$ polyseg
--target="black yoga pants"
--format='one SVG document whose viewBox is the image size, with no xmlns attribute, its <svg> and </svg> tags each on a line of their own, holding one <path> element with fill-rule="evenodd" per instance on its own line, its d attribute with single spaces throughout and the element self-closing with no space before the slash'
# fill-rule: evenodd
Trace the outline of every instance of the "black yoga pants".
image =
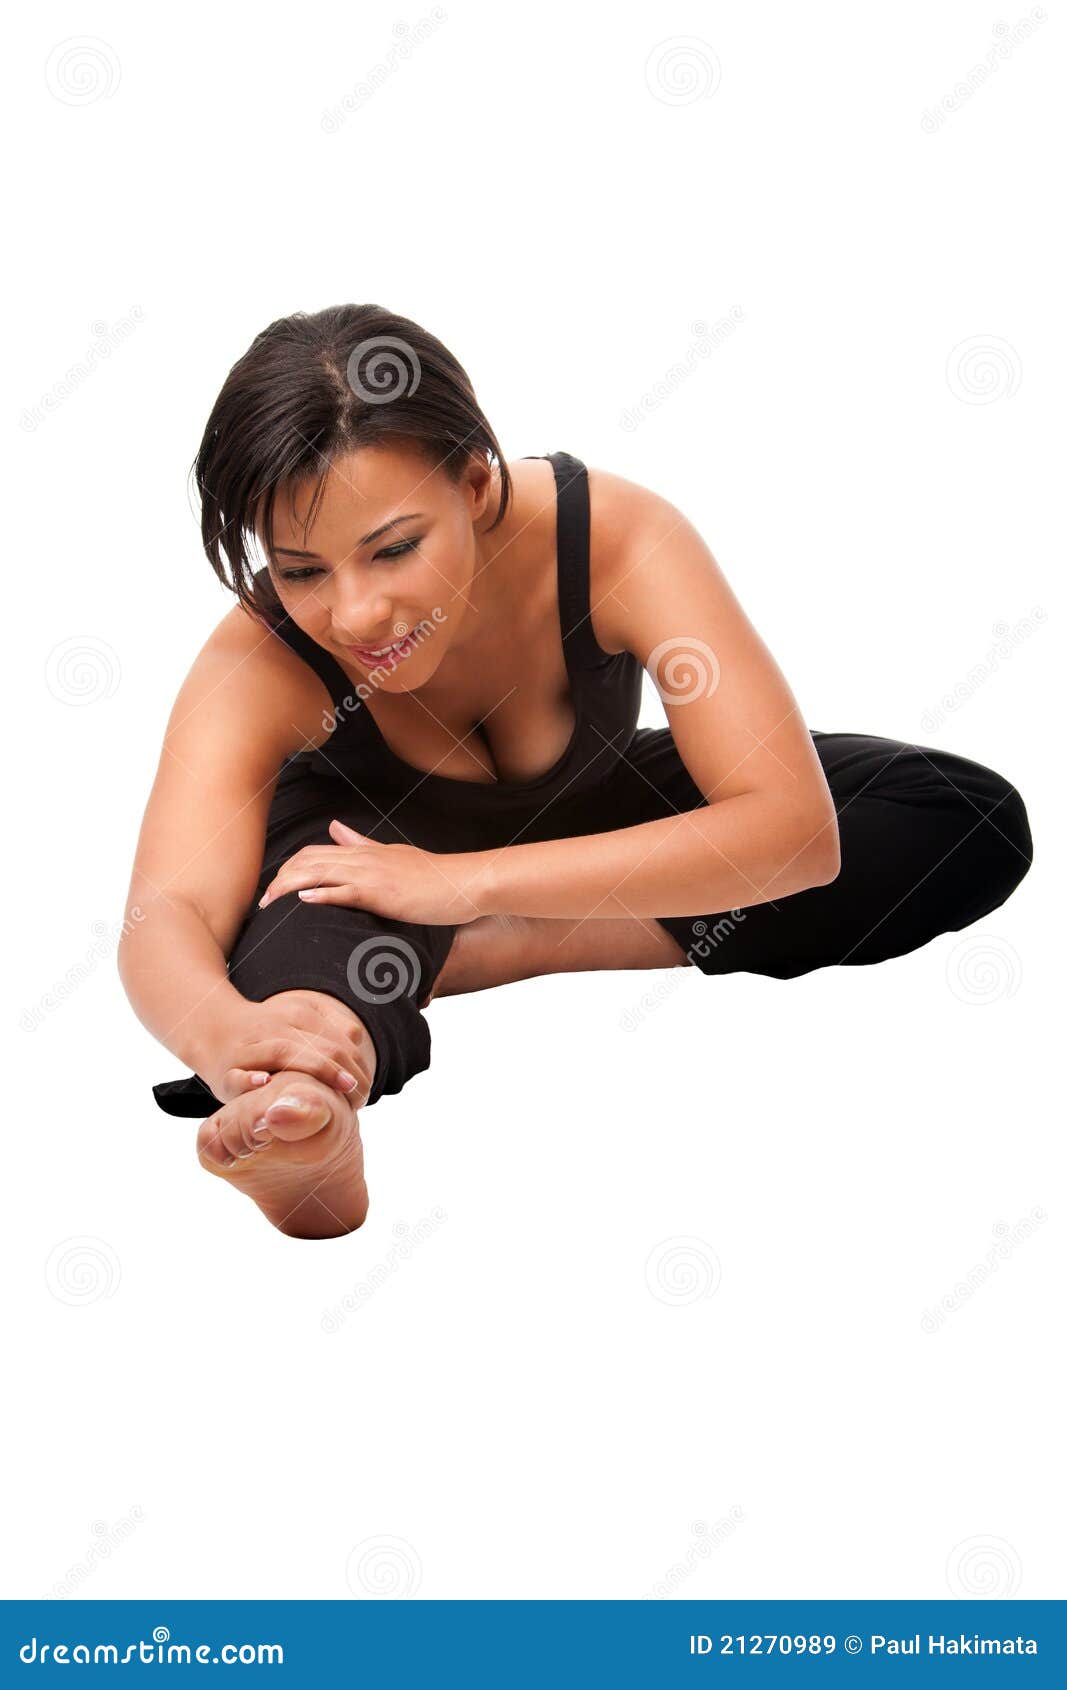
<svg viewBox="0 0 1067 1690">
<path fill-rule="evenodd" d="M 912 951 L 940 934 L 964 928 L 1003 904 L 1033 862 L 1026 806 L 1017 790 L 999 774 L 958 754 L 869 735 L 811 731 L 838 813 L 841 871 L 833 882 L 740 910 L 659 919 L 697 968 L 707 975 L 747 972 L 787 979 L 824 967 L 868 965 Z M 349 1004 L 365 1025 L 376 1049 L 377 1065 L 369 1105 L 430 1066 L 430 1032 L 422 1004 L 452 947 L 454 927 L 412 924 L 349 907 L 307 904 L 292 893 L 248 914 L 229 961 L 230 981 L 253 1002 L 295 988 L 316 989 Z M 483 808 L 465 816 L 461 789 L 447 809 L 421 801 L 419 790 L 394 804 L 340 783 L 312 824 L 306 807 L 281 856 L 272 850 L 255 897 L 300 845 L 331 842 L 327 826 L 333 814 L 382 842 L 409 842 L 435 851 L 470 850 L 612 830 L 691 810 L 706 802 L 680 758 L 669 729 L 640 729 L 610 776 L 593 788 L 518 815 L 513 810 L 488 829 Z M 220 1106 L 204 1086 L 204 1113 Z"/>
</svg>

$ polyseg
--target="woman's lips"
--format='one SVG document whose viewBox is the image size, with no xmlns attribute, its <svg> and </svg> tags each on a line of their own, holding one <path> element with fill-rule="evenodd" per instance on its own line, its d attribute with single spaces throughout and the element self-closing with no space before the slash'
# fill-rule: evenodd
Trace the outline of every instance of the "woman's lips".
<svg viewBox="0 0 1067 1690">
<path fill-rule="evenodd" d="M 374 649 L 350 644 L 345 648 L 353 653 L 360 661 L 372 667 L 395 660 L 399 661 L 410 655 L 415 648 L 415 641 L 408 635 L 401 640 L 383 648 Z"/>
</svg>

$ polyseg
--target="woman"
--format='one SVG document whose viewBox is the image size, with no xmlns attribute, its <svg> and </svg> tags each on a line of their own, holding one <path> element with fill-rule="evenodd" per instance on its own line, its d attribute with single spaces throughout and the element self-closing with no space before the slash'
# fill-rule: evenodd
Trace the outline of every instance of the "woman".
<svg viewBox="0 0 1067 1690">
<path fill-rule="evenodd" d="M 343 306 L 273 322 L 229 372 L 194 463 L 207 557 L 238 601 L 207 641 L 178 693 L 138 845 L 119 971 L 136 1013 L 196 1074 L 153 1087 L 163 1110 L 204 1118 L 197 1138 L 201 1166 L 252 1197 L 275 1226 L 295 1237 L 335 1236 L 359 1226 L 368 1210 L 357 1111 L 430 1065 L 429 999 L 553 971 L 696 965 L 705 975 L 749 971 L 786 979 L 823 966 L 874 964 L 974 922 L 1004 902 L 1032 862 L 1024 801 L 1002 776 L 957 755 L 867 735 L 808 731 L 786 682 L 693 526 L 662 497 L 560 451 L 507 464 L 457 359 L 419 325 L 374 306 Z M 659 689 L 669 726 L 636 729 L 644 669 Z"/>
</svg>

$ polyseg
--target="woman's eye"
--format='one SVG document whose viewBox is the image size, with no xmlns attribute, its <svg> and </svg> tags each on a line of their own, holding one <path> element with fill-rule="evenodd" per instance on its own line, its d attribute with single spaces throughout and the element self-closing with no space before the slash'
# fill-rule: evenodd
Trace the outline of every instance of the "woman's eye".
<svg viewBox="0 0 1067 1690">
<path fill-rule="evenodd" d="M 291 584 L 301 584 L 322 572 L 314 565 L 279 571 L 280 579 Z M 394 559 L 416 550 L 421 543 L 423 537 L 420 536 L 399 544 L 375 554 L 375 558 Z"/>
<path fill-rule="evenodd" d="M 417 537 L 376 554 L 376 557 L 389 558 L 395 558 L 416 550 L 421 542 L 422 537 Z"/>
</svg>

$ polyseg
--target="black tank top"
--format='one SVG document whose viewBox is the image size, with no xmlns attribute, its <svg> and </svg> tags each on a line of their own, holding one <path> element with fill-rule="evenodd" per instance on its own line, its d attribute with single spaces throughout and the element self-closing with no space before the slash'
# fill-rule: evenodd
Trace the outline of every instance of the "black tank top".
<svg viewBox="0 0 1067 1690">
<path fill-rule="evenodd" d="M 321 750 L 295 754 L 284 767 L 305 764 L 320 775 L 351 772 L 365 790 L 377 785 L 397 797 L 416 795 L 421 804 L 463 806 L 464 810 L 496 814 L 537 806 L 584 791 L 608 776 L 634 737 L 641 700 L 643 668 L 631 652 L 607 653 L 597 644 L 591 620 L 589 563 L 590 513 L 587 467 L 570 453 L 560 451 L 543 455 L 553 466 L 557 498 L 557 577 L 561 637 L 571 689 L 575 724 L 569 744 L 551 767 L 533 778 L 472 781 L 425 771 L 403 761 L 390 747 L 359 692 L 368 688 L 351 680 L 337 661 L 286 615 L 260 611 L 269 627 L 314 670 L 329 691 L 337 723 Z M 262 569 L 254 576 L 260 597 L 268 570 Z"/>
</svg>

